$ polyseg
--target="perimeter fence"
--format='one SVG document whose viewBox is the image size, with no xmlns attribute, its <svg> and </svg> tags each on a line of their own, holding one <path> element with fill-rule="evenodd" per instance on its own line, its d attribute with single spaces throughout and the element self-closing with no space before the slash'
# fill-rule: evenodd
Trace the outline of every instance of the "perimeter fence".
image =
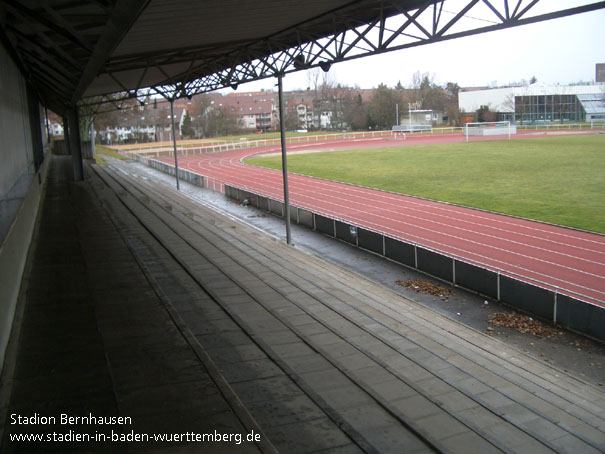
<svg viewBox="0 0 605 454">
<path fill-rule="evenodd" d="M 286 144 L 295 144 L 349 140 L 358 140 L 376 138 L 399 140 L 418 136 L 437 135 L 464 133 L 464 127 L 443 127 L 402 133 L 398 131 L 378 131 L 350 132 L 316 135 L 308 135 L 286 138 Z M 281 138 L 270 139 L 250 140 L 246 138 L 235 141 L 215 141 L 199 144 L 177 143 L 177 152 L 178 156 L 198 155 L 236 150 L 275 146 L 280 146 Z M 154 157 L 174 157 L 174 147 L 171 141 L 153 144 L 138 144 L 119 147 L 118 151 L 122 154 L 133 159 L 137 156 Z M 550 132 L 555 131 L 605 131 L 605 123 L 578 123 L 576 124 L 546 124 L 516 125 L 517 131 L 521 132 L 538 131 Z"/>
<path fill-rule="evenodd" d="M 281 138 L 273 139 L 243 140 L 205 145 L 189 145 L 177 144 L 177 152 L 179 156 L 196 155 L 246 149 L 275 146 L 281 146 Z M 402 137 L 393 131 L 366 131 L 364 132 L 350 132 L 331 134 L 298 136 L 286 138 L 286 144 L 296 144 L 350 140 L 357 140 L 379 138 L 398 140 Z M 160 157 L 174 156 L 174 147 L 170 145 L 156 145 L 145 147 L 143 143 L 139 146 L 118 149 L 119 153 L 134 159 L 135 156 Z M 463 131 L 462 127 L 449 127 L 445 128 L 436 128 L 430 131 L 418 131 L 407 135 L 450 134 Z"/>
<path fill-rule="evenodd" d="M 394 237 L 353 224 L 345 220 L 338 219 L 326 214 L 290 205 L 291 221 L 389 259 L 407 267 L 412 268 L 451 284 L 474 292 L 526 312 L 598 339 L 605 340 L 605 301 L 539 280 L 503 269 L 402 238 Z M 285 205 L 282 201 L 224 183 L 224 192 L 227 197 L 253 206 L 283 218 L 285 214 Z"/>
</svg>

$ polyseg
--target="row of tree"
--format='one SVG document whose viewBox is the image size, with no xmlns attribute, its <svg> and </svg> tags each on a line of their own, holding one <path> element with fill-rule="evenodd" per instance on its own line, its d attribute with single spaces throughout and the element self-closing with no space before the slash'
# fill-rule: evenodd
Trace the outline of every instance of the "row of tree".
<svg viewBox="0 0 605 454">
<path fill-rule="evenodd" d="M 400 82 L 394 87 L 389 87 L 383 84 L 371 91 L 345 87 L 338 83 L 331 74 L 317 70 L 308 72 L 306 96 L 313 99 L 312 111 L 315 116 L 324 115 L 330 120 L 320 124 L 315 123 L 315 127 L 329 129 L 351 129 L 356 130 L 379 129 L 390 129 L 395 123 L 398 110 L 400 121 L 409 109 L 435 110 L 444 113 L 451 125 L 459 122 L 458 99 L 459 84 L 449 82 L 443 86 L 438 84 L 430 74 L 417 72 L 413 77 L 410 86 L 404 87 Z M 193 97 L 187 108 L 183 124 L 180 131 L 183 138 L 192 138 L 222 136 L 237 133 L 242 129 L 238 121 L 237 113 L 213 101 L 217 98 L 202 94 Z M 153 105 L 142 108 L 137 100 L 133 99 L 117 110 L 94 117 L 95 130 L 100 131 L 126 125 L 132 128 L 131 141 L 145 141 L 147 134 L 145 130 L 152 126 L 158 131 L 170 131 L 171 120 L 167 103 L 160 102 L 156 99 L 150 101 Z M 307 124 L 301 125 L 294 109 L 287 109 L 286 119 L 286 128 L 290 130 L 303 128 L 314 129 Z M 279 128 L 276 121 L 273 128 Z M 162 136 L 154 139 L 161 140 Z"/>
<path fill-rule="evenodd" d="M 450 124 L 458 124 L 460 113 L 458 107 L 458 94 L 460 87 L 455 83 L 449 82 L 444 86 L 438 85 L 428 73 L 422 74 L 416 73 L 413 78 L 411 88 L 405 88 L 399 83 L 394 88 L 390 88 L 383 84 L 379 85 L 371 99 L 368 106 L 368 126 L 376 128 L 388 129 L 397 122 L 397 113 L 400 112 L 399 123 L 406 110 L 430 110 L 442 112 L 447 117 Z"/>
<path fill-rule="evenodd" d="M 363 96 L 359 88 L 342 87 L 329 73 L 323 73 L 316 71 L 308 74 L 309 89 L 315 98 L 314 107 L 323 112 L 328 111 L 332 119 L 332 127 L 336 129 L 346 127 L 356 130 L 379 129 L 389 129 L 397 123 L 397 112 L 400 111 L 399 120 L 404 117 L 404 113 L 411 109 L 416 110 L 432 110 L 441 112 L 447 117 L 450 124 L 458 124 L 460 116 L 458 105 L 458 93 L 460 88 L 457 83 L 449 82 L 442 87 L 435 81 L 435 77 L 427 73 L 414 73 L 410 87 L 404 87 L 400 82 L 394 87 L 389 87 L 381 83 L 373 92 L 369 99 Z M 291 114 L 291 118 L 285 118 L 288 129 L 296 129 L 297 125 L 295 115 Z"/>
</svg>

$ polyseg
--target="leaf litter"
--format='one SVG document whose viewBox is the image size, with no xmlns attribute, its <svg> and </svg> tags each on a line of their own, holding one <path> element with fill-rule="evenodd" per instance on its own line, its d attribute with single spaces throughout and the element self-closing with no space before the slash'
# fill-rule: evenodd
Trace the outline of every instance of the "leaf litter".
<svg viewBox="0 0 605 454">
<path fill-rule="evenodd" d="M 450 289 L 426 280 L 418 279 L 409 279 L 404 281 L 399 279 L 394 283 L 405 288 L 409 290 L 414 291 L 418 293 L 423 293 L 444 298 L 446 298 L 453 295 L 453 293 Z"/>
<path fill-rule="evenodd" d="M 561 330 L 556 327 L 550 326 L 527 315 L 522 315 L 515 312 L 499 312 L 489 315 L 488 320 L 491 325 L 511 329 L 523 333 L 529 333 L 539 338 L 550 338 L 561 333 Z M 488 327 L 488 331 L 491 331 Z"/>
</svg>

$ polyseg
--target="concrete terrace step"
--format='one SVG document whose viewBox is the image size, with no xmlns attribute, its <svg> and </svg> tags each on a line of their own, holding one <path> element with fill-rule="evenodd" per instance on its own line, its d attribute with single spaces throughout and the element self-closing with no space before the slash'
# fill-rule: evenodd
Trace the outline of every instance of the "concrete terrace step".
<svg viewBox="0 0 605 454">
<path fill-rule="evenodd" d="M 332 420 L 338 422 L 350 438 L 365 449 L 373 445 L 383 452 L 401 436 L 412 451 L 411 439 L 421 440 L 439 452 L 463 452 L 470 447 L 488 451 L 565 452 L 568 448 L 597 453 L 604 445 L 601 392 L 541 364 L 537 365 L 517 351 L 312 256 L 304 254 L 197 205 L 162 186 L 97 169 L 123 202 L 211 297 L 263 352 L 262 372 L 256 370 L 243 381 L 239 370 L 231 382 L 246 396 L 246 382 L 274 380 L 285 375 Z M 232 349 L 218 343 L 212 333 L 198 334 L 198 340 L 228 356 L 245 346 L 241 332 L 225 319 L 215 327 Z M 205 323 L 189 307 L 183 319 L 195 332 Z"/>
<path fill-rule="evenodd" d="M 210 362 L 204 362 L 181 333 L 140 267 L 136 258 L 90 188 L 89 182 L 71 183 L 71 158 L 55 157 L 35 233 L 19 304 L 21 314 L 16 321 L 2 378 L 2 424 L 4 432 L 0 447 L 1 452 L 142 452 L 181 449 L 183 443 L 116 442 L 100 439 L 96 442 L 14 442 L 9 437 L 16 434 L 67 435 L 69 430 L 87 436 L 136 433 L 142 435 L 190 432 L 204 434 L 220 429 L 222 433 L 242 434 L 251 429 L 260 431 L 242 407 L 236 413 L 233 396 L 226 397 L 216 380 L 221 375 L 209 373 Z M 70 416 L 129 417 L 133 424 L 104 426 L 93 423 L 73 426 L 59 423 L 61 412 Z M 55 419 L 57 424 L 14 425 L 8 415 L 36 416 Z M 242 446 L 240 452 L 272 452 L 268 438 L 257 446 L 252 443 Z M 216 444 L 216 452 L 232 452 L 226 444 Z"/>
<path fill-rule="evenodd" d="M 347 447 L 347 451 L 358 445 L 365 451 L 373 452 L 375 446 L 380 446 L 379 452 L 395 452 L 404 440 L 409 452 L 429 452 L 426 446 L 371 399 L 367 399 L 373 406 L 392 435 L 386 438 L 381 436 L 375 425 L 371 429 L 361 422 L 357 424 L 365 433 L 360 433 L 347 421 L 331 410 L 317 393 L 304 380 L 318 380 L 314 375 L 328 371 L 337 375 L 338 371 L 286 328 L 264 307 L 224 276 L 210 261 L 218 261 L 227 269 L 230 264 L 224 255 L 207 243 L 202 244 L 211 260 L 198 255 L 190 256 L 186 268 L 196 281 L 203 281 L 207 292 L 213 298 L 195 302 L 195 308 L 181 303 L 178 308 L 184 314 L 183 318 L 205 349 L 221 363 L 225 376 L 275 445 L 285 452 L 310 452 L 337 447 Z M 288 351 L 289 363 L 276 361 L 276 351 Z M 222 358 L 239 359 L 242 351 L 253 356 L 243 358 L 231 365 Z M 180 247 L 172 237 L 163 245 L 176 250 Z M 351 383 L 350 387 L 361 401 L 364 397 L 364 393 Z M 146 214 L 131 204 L 139 219 L 145 220 Z M 161 230 L 163 234 L 170 234 L 155 222 L 154 226 L 156 237 Z M 265 296 L 265 305 L 275 305 L 280 303 Z M 207 311 L 214 320 L 199 316 Z M 228 317 L 219 317 L 220 309 L 224 310 Z M 281 413 L 283 420 L 275 419 Z M 355 443 L 348 448 L 352 438 Z M 220 307 L 212 301 L 220 301 Z M 337 427 L 343 428 L 345 435 Z"/>
<path fill-rule="evenodd" d="M 586 404 L 591 411 L 599 413 L 605 405 L 602 392 L 598 389 L 577 380 L 560 371 L 531 360 L 517 350 L 507 347 L 501 352 L 503 344 L 480 333 L 471 330 L 443 316 L 435 317 L 435 313 L 417 305 L 405 305 L 406 315 L 401 317 L 401 298 L 382 286 L 366 281 L 364 286 L 352 285 L 359 282 L 360 276 L 328 264 L 323 260 L 308 256 L 307 260 L 312 261 L 313 266 L 296 266 L 304 260 L 299 251 L 294 251 L 290 248 L 285 248 L 279 255 L 275 255 L 266 263 L 274 263 L 273 270 L 277 272 L 300 285 L 309 284 L 304 290 L 310 292 L 332 288 L 334 292 L 341 292 L 341 300 L 346 300 L 351 297 L 361 298 L 372 303 L 372 317 L 382 316 L 386 323 L 402 324 L 398 318 L 408 322 L 410 317 L 417 323 L 423 323 L 428 328 L 437 323 L 444 329 L 457 336 L 462 332 L 465 337 L 458 339 L 468 353 L 465 357 L 476 360 L 478 355 L 483 356 L 488 360 L 494 357 L 519 363 L 521 366 L 509 365 L 514 369 L 513 374 L 523 374 L 522 366 L 530 368 L 529 375 L 545 388 L 551 388 L 557 393 L 564 393 L 572 403 L 579 397 L 586 397 L 586 392 L 591 398 Z M 240 234 L 234 236 L 229 229 L 223 230 L 214 228 L 214 231 L 227 237 L 230 244 L 238 244 L 243 241 L 247 249 L 254 249 L 254 253 L 261 257 L 265 250 L 273 248 L 273 242 L 261 234 L 249 240 L 242 239 Z M 168 196 L 159 192 L 156 196 L 164 198 L 165 203 L 177 203 Z M 195 210 L 197 205 L 187 202 L 183 209 L 188 210 Z M 433 335 L 435 330 L 426 330 L 426 335 Z M 297 257 L 298 261 L 290 261 L 293 254 Z M 488 340 L 489 349 L 482 346 Z M 502 369 L 501 373 L 507 373 L 509 369 Z M 521 358 L 511 357 L 511 352 Z M 461 346 L 457 346 L 456 351 L 460 352 Z M 434 340 L 443 339 L 437 335 Z M 546 400 L 554 398 L 550 394 Z M 270 243 L 262 245 L 263 241 Z M 472 337 L 472 342 L 467 341 Z"/>
</svg>

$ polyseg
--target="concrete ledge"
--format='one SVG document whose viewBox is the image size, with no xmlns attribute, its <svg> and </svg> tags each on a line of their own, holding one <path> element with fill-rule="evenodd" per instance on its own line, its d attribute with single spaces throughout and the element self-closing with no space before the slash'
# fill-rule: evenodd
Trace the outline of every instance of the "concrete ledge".
<svg viewBox="0 0 605 454">
<path fill-rule="evenodd" d="M 41 200 L 45 190 L 48 172 L 52 155 L 48 154 L 45 159 L 31 184 L 9 231 L 0 247 L 0 370 L 3 364 L 6 347 L 9 339 L 24 269 L 38 213 Z"/>
</svg>

